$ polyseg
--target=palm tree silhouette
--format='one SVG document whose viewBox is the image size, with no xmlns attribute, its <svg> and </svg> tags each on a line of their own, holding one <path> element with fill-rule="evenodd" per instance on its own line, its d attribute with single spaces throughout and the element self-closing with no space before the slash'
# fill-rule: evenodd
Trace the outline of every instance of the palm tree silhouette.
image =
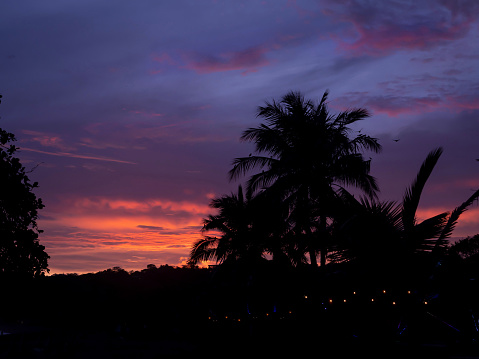
<svg viewBox="0 0 479 359">
<path fill-rule="evenodd" d="M 367 267 L 382 271 L 384 275 L 390 276 L 392 271 L 399 275 L 414 261 L 414 257 L 421 253 L 430 253 L 445 246 L 446 240 L 451 234 L 460 216 L 479 195 L 479 189 L 470 198 L 450 213 L 444 212 L 419 222 L 417 218 L 417 210 L 424 187 L 439 159 L 443 151 L 440 147 L 428 154 L 411 186 L 406 191 L 401 204 L 392 201 L 380 202 L 374 199 L 362 198 L 358 200 L 347 193 L 342 193 L 343 201 L 348 204 L 349 212 L 344 214 L 341 223 L 336 225 L 339 229 L 339 236 L 343 236 L 342 248 L 337 248 L 335 259 L 355 262 Z"/>
<path fill-rule="evenodd" d="M 330 114 L 327 108 L 328 91 L 326 91 L 317 105 L 312 100 L 306 100 L 300 92 L 291 92 L 285 95 L 279 103 L 274 101 L 259 108 L 257 116 L 262 118 L 266 121 L 257 127 L 247 129 L 242 135 L 241 140 L 255 143 L 255 155 L 235 159 L 230 173 L 230 180 L 235 179 L 255 168 L 262 170 L 251 176 L 247 183 L 247 192 L 270 191 L 279 195 L 287 208 L 287 220 L 299 243 L 298 247 L 308 253 L 313 267 L 317 266 L 316 254 L 321 252 L 321 264 L 325 265 L 326 255 L 327 220 L 332 215 L 331 206 L 338 198 L 338 191 L 346 186 L 352 186 L 362 190 L 369 198 L 374 198 L 378 189 L 375 178 L 369 175 L 370 161 L 364 159 L 360 151 L 365 150 L 379 152 L 381 147 L 375 138 L 362 134 L 349 138 L 353 131 L 347 126 L 371 116 L 366 109 L 347 110 L 336 115 Z"/>
<path fill-rule="evenodd" d="M 204 221 L 202 232 L 205 234 L 203 238 L 194 243 L 190 255 L 189 264 L 194 265 L 200 262 L 214 260 L 218 263 L 242 261 L 250 264 L 254 264 L 262 260 L 267 253 L 279 255 L 282 250 L 280 241 L 276 240 L 273 244 L 273 233 L 278 233 L 281 227 L 279 223 L 274 223 L 280 216 L 272 213 L 279 210 L 280 206 L 274 206 L 262 196 L 253 197 L 250 193 L 245 196 L 241 184 L 236 194 L 225 195 L 211 200 L 210 207 L 219 210 L 218 214 L 208 216 Z M 210 236 L 205 233 L 215 232 L 216 236 Z"/>
</svg>

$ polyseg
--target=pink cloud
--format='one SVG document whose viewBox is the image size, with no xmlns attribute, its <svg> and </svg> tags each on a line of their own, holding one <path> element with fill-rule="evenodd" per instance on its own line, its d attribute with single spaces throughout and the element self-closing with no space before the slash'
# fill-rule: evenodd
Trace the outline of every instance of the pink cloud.
<svg viewBox="0 0 479 359">
<path fill-rule="evenodd" d="M 373 28 L 366 27 L 359 23 L 354 24 L 359 36 L 358 40 L 351 43 L 341 42 L 339 46 L 341 50 L 361 54 L 366 54 L 376 56 L 399 49 L 406 49 L 410 50 L 427 48 L 433 44 L 440 42 L 454 39 L 463 35 L 465 25 L 446 28 L 438 27 L 432 29 L 426 26 L 420 26 L 416 28 L 405 28 L 396 24 L 383 25 Z"/>
<path fill-rule="evenodd" d="M 452 235 L 456 237 L 459 236 L 464 237 L 469 235 L 473 235 L 477 233 L 467 232 L 471 228 L 477 228 L 477 225 L 479 225 L 479 207 L 475 206 L 470 206 L 466 211 L 462 213 L 456 225 Z M 417 215 L 418 223 L 428 218 L 430 218 L 441 213 L 447 212 L 450 213 L 453 208 L 432 207 L 434 208 L 428 208 L 418 209 Z"/>
<path fill-rule="evenodd" d="M 187 212 L 195 216 L 199 215 L 201 216 L 209 213 L 210 209 L 206 199 L 205 203 L 199 204 L 194 202 L 165 200 L 157 199 L 152 199 L 140 201 L 136 200 L 118 199 L 113 199 L 101 197 L 95 197 L 91 198 L 79 198 L 70 200 L 68 207 L 77 214 L 86 213 L 102 213 L 105 211 L 118 211 L 127 212 L 131 214 L 137 214 L 148 213 L 156 209 L 160 209 L 168 212 Z"/>
<path fill-rule="evenodd" d="M 421 113 L 433 111 L 442 106 L 442 100 L 438 97 L 434 96 L 418 97 L 384 96 L 375 96 L 373 97 L 369 97 L 366 101 L 366 107 L 371 109 L 374 113 L 384 113 L 391 117 L 395 117 L 402 114 L 406 114 Z"/>
<path fill-rule="evenodd" d="M 352 105 L 358 107 L 366 108 L 375 114 L 380 113 L 384 113 L 391 117 L 395 117 L 404 114 L 412 114 L 430 112 L 438 109 L 444 107 L 444 101 L 438 96 L 426 96 L 418 97 L 394 95 L 383 95 L 373 96 L 366 92 L 351 92 L 345 94 L 345 96 L 336 99 L 333 107 L 336 107 L 342 110 L 347 109 L 341 104 L 348 104 L 348 107 Z"/>
<path fill-rule="evenodd" d="M 160 117 L 164 116 L 164 114 L 156 112 L 146 111 L 137 109 L 133 110 L 132 110 L 124 108 L 121 110 L 126 111 L 127 111 L 132 114 L 137 115 L 148 118 L 153 118 Z"/>
<path fill-rule="evenodd" d="M 197 54 L 193 54 L 183 55 L 186 63 L 185 68 L 193 70 L 201 74 L 206 74 L 210 73 L 240 70 L 244 76 L 249 73 L 258 71 L 259 68 L 270 65 L 270 61 L 264 56 L 268 51 L 266 47 L 255 47 L 240 51 L 226 52 L 216 56 L 204 56 Z"/>
<path fill-rule="evenodd" d="M 59 135 L 54 135 L 37 131 L 26 130 L 22 130 L 22 134 L 23 133 L 32 137 L 27 140 L 29 141 L 36 142 L 42 145 L 42 146 L 56 148 L 65 151 L 73 149 L 66 145 L 63 140 Z"/>
<path fill-rule="evenodd" d="M 375 114 L 382 113 L 391 117 L 395 117 L 406 114 L 420 114 L 444 109 L 455 112 L 460 112 L 466 110 L 475 110 L 479 109 L 479 98 L 475 95 L 460 96 L 444 95 L 412 96 L 387 94 L 381 95 L 372 95 L 368 92 L 347 92 L 344 96 L 337 98 L 332 106 L 342 110 L 347 108 L 342 104 L 348 104 L 348 106 L 364 107 L 370 110 Z"/>
<path fill-rule="evenodd" d="M 340 50 L 357 55 L 380 56 L 398 50 L 405 50 L 426 49 L 448 41 L 464 37 L 472 27 L 479 11 L 479 7 L 476 2 L 470 2 L 470 7 L 464 6 L 459 6 L 457 1 L 438 1 L 434 0 L 419 2 L 414 4 L 397 2 L 396 3 L 366 2 L 355 0 L 346 0 L 339 3 L 332 1 L 330 7 L 322 13 L 337 21 L 349 24 L 349 28 L 344 30 L 342 36 L 330 35 L 337 43 Z M 349 42 L 343 38 L 350 38 Z"/>
<path fill-rule="evenodd" d="M 447 98 L 448 106 L 449 108 L 457 111 L 468 110 L 478 110 L 479 108 L 479 97 L 475 94 L 472 96 L 448 96 Z"/>
<path fill-rule="evenodd" d="M 160 63 L 166 63 L 170 65 L 175 65 L 175 62 L 171 56 L 167 53 L 163 53 L 160 55 L 153 55 L 153 60 Z"/>
<path fill-rule="evenodd" d="M 153 54 L 151 57 L 152 59 L 155 63 L 160 65 L 160 68 L 157 68 L 153 70 L 150 70 L 150 74 L 156 74 L 164 72 L 166 67 L 167 68 L 173 66 L 177 66 L 178 64 L 171 56 L 171 55 L 167 53 L 164 53 L 160 54 Z"/>
</svg>

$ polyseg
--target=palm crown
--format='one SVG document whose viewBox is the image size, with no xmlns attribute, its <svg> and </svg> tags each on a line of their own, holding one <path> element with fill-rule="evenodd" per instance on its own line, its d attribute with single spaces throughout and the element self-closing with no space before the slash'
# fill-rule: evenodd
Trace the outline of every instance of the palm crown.
<svg viewBox="0 0 479 359">
<path fill-rule="evenodd" d="M 360 151 L 367 150 L 379 152 L 381 147 L 375 138 L 363 134 L 359 134 L 351 138 L 352 130 L 349 126 L 370 116 L 367 110 L 359 109 L 345 111 L 335 115 L 330 114 L 327 108 L 328 93 L 326 91 L 317 105 L 311 100 L 305 100 L 302 94 L 297 92 L 290 92 L 278 103 L 274 101 L 258 109 L 258 117 L 264 118 L 265 122 L 257 127 L 248 129 L 242 134 L 241 140 L 255 142 L 255 155 L 235 159 L 230 174 L 230 179 L 235 179 L 258 167 L 261 171 L 251 176 L 247 183 L 248 193 L 265 190 L 277 193 L 289 209 L 289 221 L 297 234 L 301 233 L 309 236 L 308 248 L 312 264 L 316 262 L 317 241 L 313 241 L 314 233 L 324 232 L 327 219 L 331 214 L 332 205 L 337 197 L 337 191 L 348 186 L 359 188 L 369 197 L 374 198 L 378 189 L 375 178 L 370 175 L 370 160 L 365 160 Z M 324 246 L 321 252 L 325 252 Z"/>
</svg>

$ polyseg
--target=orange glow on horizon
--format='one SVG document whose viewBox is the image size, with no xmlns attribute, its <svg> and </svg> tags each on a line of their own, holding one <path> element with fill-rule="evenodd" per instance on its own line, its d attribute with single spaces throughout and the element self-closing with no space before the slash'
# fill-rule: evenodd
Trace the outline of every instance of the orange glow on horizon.
<svg viewBox="0 0 479 359">
<path fill-rule="evenodd" d="M 479 223 L 479 208 L 475 205 L 471 205 L 468 209 L 461 214 L 458 221 L 458 226 L 462 223 Z M 419 222 L 445 212 L 451 213 L 454 208 L 447 209 L 443 207 L 432 207 L 434 208 L 422 209 L 418 209 L 417 214 L 418 223 Z"/>
<path fill-rule="evenodd" d="M 178 201 L 151 199 L 143 201 L 119 199 L 94 198 L 75 198 L 65 199 L 55 208 L 45 208 L 45 218 L 39 220 L 39 227 L 44 231 L 40 238 L 50 257 L 50 267 L 53 273 L 75 272 L 82 273 L 102 270 L 116 266 L 131 270 L 143 269 L 150 263 L 158 265 L 165 264 L 179 266 L 186 264 L 193 243 L 202 237 L 201 231 L 203 219 L 214 211 L 208 206 L 209 200 L 206 196 L 202 204 L 191 201 Z"/>
<path fill-rule="evenodd" d="M 51 209 L 47 206 L 45 209 L 47 217 L 39 220 L 39 228 L 45 231 L 40 237 L 42 244 L 46 246 L 47 253 L 51 256 L 50 265 L 53 273 L 72 272 L 88 272 L 106 269 L 117 265 L 131 269 L 140 269 L 151 263 L 155 264 L 184 265 L 189 256 L 192 244 L 202 237 L 203 218 L 215 211 L 208 206 L 209 200 L 204 197 L 204 203 L 196 203 L 192 201 L 181 201 L 175 202 L 170 200 L 150 199 L 143 201 L 121 199 L 95 198 L 86 198 L 66 199 L 59 207 Z M 453 235 L 455 237 L 473 235 L 477 233 L 468 233 L 467 229 L 479 224 L 479 207 L 473 205 L 461 215 Z M 418 222 L 444 212 L 446 208 L 432 207 L 418 210 Z M 115 257 L 109 254 L 107 259 L 101 260 L 105 253 L 114 253 Z M 202 268 L 216 263 L 198 263 Z M 137 252 L 141 252 L 144 259 L 135 257 Z M 209 235 L 218 235 L 213 230 Z"/>
</svg>

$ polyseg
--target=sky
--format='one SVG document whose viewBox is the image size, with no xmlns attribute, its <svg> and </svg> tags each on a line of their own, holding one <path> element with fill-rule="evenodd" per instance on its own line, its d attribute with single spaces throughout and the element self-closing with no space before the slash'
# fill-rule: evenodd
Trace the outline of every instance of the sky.
<svg viewBox="0 0 479 359">
<path fill-rule="evenodd" d="M 305 97 L 317 101 L 327 89 L 332 114 L 345 109 L 364 107 L 373 115 L 353 128 L 378 139 L 384 150 L 379 154 L 364 154 L 372 158 L 371 174 L 376 177 L 381 190 L 380 199 L 399 201 L 429 152 L 440 145 L 445 150 L 428 182 L 419 205 L 419 219 L 455 209 L 479 187 L 479 65 L 479 1 L 471 0 L 374 1 L 370 0 L 268 0 L 264 1 L 178 0 L 165 1 L 85 0 L 4 1 L 0 7 L 0 92 L 2 96 L 0 127 L 16 135 L 20 159 L 39 188 L 34 192 L 45 202 L 39 218 L 40 240 L 50 257 L 50 273 L 94 272 L 116 266 L 129 270 L 145 269 L 147 264 L 181 265 L 186 262 L 192 243 L 201 237 L 202 219 L 214 211 L 208 205 L 213 197 L 233 192 L 246 178 L 231 183 L 227 177 L 234 158 L 252 153 L 252 144 L 239 141 L 242 131 L 260 124 L 256 108 L 291 91 L 301 91 Z M 474 203 L 462 217 L 452 237 L 459 238 L 479 233 L 479 207 Z"/>
</svg>

